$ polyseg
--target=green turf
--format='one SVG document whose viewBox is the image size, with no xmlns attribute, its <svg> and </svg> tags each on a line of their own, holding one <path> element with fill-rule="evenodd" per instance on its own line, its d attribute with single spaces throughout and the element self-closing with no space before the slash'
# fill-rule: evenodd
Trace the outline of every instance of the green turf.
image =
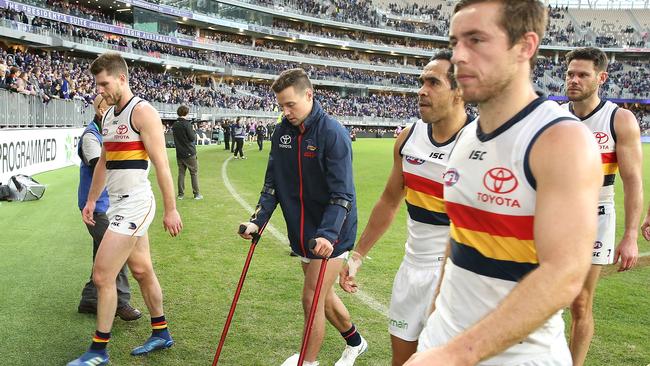
<svg viewBox="0 0 650 366">
<path fill-rule="evenodd" d="M 48 186 L 44 199 L 36 202 L 0 203 L 0 365 L 62 365 L 87 349 L 94 327 L 94 317 L 76 313 L 77 302 L 91 266 L 91 242 L 76 207 L 77 168 L 71 167 L 38 175 L 37 179 Z M 170 350 L 143 358 L 128 356 L 130 349 L 149 336 L 148 318 L 129 323 L 116 319 L 110 346 L 112 365 L 210 365 L 249 245 L 234 233 L 239 223 L 250 215 L 229 194 L 222 181 L 221 167 L 228 156 L 220 145 L 200 148 L 200 180 L 204 201 L 184 200 L 177 204 L 186 226 L 179 238 L 170 238 L 162 229 L 161 219 L 162 205 L 157 187 L 158 213 L 150 229 L 154 264 L 165 294 L 165 310 L 176 345 Z M 297 260 L 288 256 L 288 249 L 267 231 L 256 252 L 222 357 L 221 365 L 278 365 L 299 348 L 301 334 L 302 314 L 299 300 L 302 277 Z M 599 284 L 595 313 L 597 329 L 587 365 L 645 365 L 650 363 L 650 267 L 604 277 Z M 392 161 L 392 140 L 362 140 L 354 143 L 354 171 L 358 195 L 360 235 L 375 201 L 383 189 Z M 361 289 L 387 307 L 393 276 L 402 258 L 405 233 L 405 212 L 402 208 L 391 229 L 372 251 L 360 274 Z M 369 352 L 357 361 L 357 365 L 389 365 L 390 351 L 385 318 L 355 297 L 340 292 L 359 328 L 370 343 Z M 250 144 L 246 160 L 229 161 L 228 176 L 237 191 L 251 206 L 255 205 L 261 185 L 268 151 L 259 152 Z M 332 365 L 342 351 L 343 343 L 332 327 L 328 326 L 328 333 L 319 358 L 322 365 Z M 136 282 L 132 279 L 133 305 L 145 310 Z M 282 217 L 278 209 L 271 223 L 284 233 Z M 650 252 L 650 247 L 642 238 L 639 242 L 641 252 Z M 174 150 L 169 150 L 172 168 L 175 176 Z M 622 212 L 622 196 L 619 192 L 618 213 Z M 619 234 L 623 215 L 619 214 Z"/>
</svg>

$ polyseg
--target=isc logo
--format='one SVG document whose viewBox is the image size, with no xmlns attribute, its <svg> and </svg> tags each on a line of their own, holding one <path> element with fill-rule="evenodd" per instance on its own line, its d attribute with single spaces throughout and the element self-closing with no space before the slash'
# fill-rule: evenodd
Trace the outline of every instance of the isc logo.
<svg viewBox="0 0 650 366">
<path fill-rule="evenodd" d="M 445 155 L 445 153 L 438 152 L 434 152 L 429 155 L 429 157 L 433 159 L 443 159 Z"/>
<path fill-rule="evenodd" d="M 469 158 L 471 160 L 480 160 L 480 161 L 484 160 L 484 156 L 485 156 L 487 152 L 484 151 L 474 150 L 470 153 Z"/>
</svg>

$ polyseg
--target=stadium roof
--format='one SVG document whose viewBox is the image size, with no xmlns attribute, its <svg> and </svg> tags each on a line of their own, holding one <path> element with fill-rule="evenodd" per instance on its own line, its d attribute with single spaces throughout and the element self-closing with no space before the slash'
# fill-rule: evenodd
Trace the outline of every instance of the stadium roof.
<svg viewBox="0 0 650 366">
<path fill-rule="evenodd" d="M 600 9 L 646 9 L 650 8 L 650 0 L 546 0 L 545 2 L 553 6 L 567 6 L 571 8 Z"/>
</svg>

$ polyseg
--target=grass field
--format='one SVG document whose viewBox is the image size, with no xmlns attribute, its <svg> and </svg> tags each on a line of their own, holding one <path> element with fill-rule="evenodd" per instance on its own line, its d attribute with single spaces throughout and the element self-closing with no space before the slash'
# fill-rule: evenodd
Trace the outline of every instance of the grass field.
<svg viewBox="0 0 650 366">
<path fill-rule="evenodd" d="M 43 200 L 34 202 L 0 203 L 0 365 L 63 365 L 87 349 L 94 327 L 94 316 L 76 313 L 81 290 L 91 268 L 92 244 L 76 207 L 77 167 L 39 174 L 36 179 L 49 186 Z M 110 349 L 112 365 L 210 365 L 249 245 L 235 234 L 238 224 L 251 215 L 230 194 L 223 183 L 222 168 L 228 156 L 221 145 L 200 148 L 200 180 L 204 201 L 184 200 L 177 203 L 186 228 L 178 238 L 171 238 L 162 230 L 161 217 L 162 205 L 157 187 L 158 213 L 150 229 L 154 264 L 165 294 L 165 310 L 176 344 L 172 349 L 143 358 L 134 358 L 128 353 L 149 335 L 150 330 L 145 307 L 135 281 L 131 281 L 133 293 L 132 304 L 146 312 L 142 319 L 128 323 L 116 318 Z M 256 251 L 221 359 L 220 365 L 277 365 L 300 348 L 302 313 L 299 300 L 302 277 L 297 260 L 288 256 L 288 247 L 267 231 Z M 595 307 L 596 333 L 587 364 L 595 366 L 643 366 L 650 363 L 650 267 L 647 257 L 638 268 L 623 274 L 609 270 L 599 284 Z M 383 187 L 392 163 L 392 139 L 354 142 L 354 171 L 358 197 L 360 234 Z M 361 290 L 384 307 L 388 306 L 393 276 L 401 260 L 405 235 L 405 212 L 402 208 L 392 227 L 371 253 L 360 274 Z M 357 365 L 389 365 L 390 351 L 385 315 L 370 307 L 358 297 L 338 291 L 370 345 L 369 352 L 357 361 Z M 231 160 L 226 164 L 227 178 L 240 196 L 251 206 L 255 205 L 261 186 L 268 150 L 259 152 L 250 145 L 248 160 Z M 344 345 L 334 328 L 328 325 L 328 333 L 319 358 L 321 365 L 330 366 L 339 357 Z M 281 232 L 285 230 L 279 210 L 270 222 Z M 622 225 L 622 196 L 620 184 L 618 189 L 619 235 Z M 640 252 L 650 252 L 650 246 L 640 237 Z M 170 162 L 175 177 L 174 150 L 169 150 Z M 644 146 L 645 157 L 650 156 L 650 146 Z M 643 181 L 649 182 L 647 168 Z"/>
</svg>

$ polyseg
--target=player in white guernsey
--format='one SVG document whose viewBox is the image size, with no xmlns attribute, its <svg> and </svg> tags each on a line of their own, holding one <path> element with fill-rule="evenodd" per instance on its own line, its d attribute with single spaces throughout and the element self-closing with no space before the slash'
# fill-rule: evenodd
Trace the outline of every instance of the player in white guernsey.
<svg viewBox="0 0 650 366">
<path fill-rule="evenodd" d="M 153 269 L 147 230 L 155 213 L 155 202 L 148 177 L 149 161 L 155 165 L 157 178 L 164 201 L 163 226 L 172 236 L 176 236 L 182 228 L 182 222 L 175 206 L 174 190 L 165 148 L 162 124 L 157 111 L 148 103 L 133 95 L 128 84 L 128 68 L 124 59 L 117 53 L 105 53 L 97 58 L 89 68 L 94 76 L 98 93 L 112 106 L 104 116 L 102 133 L 104 140 L 101 156 L 96 166 L 87 202 L 82 212 L 84 222 L 94 226 L 93 215 L 96 201 L 105 186 L 109 194 L 110 207 L 107 213 L 110 223 L 96 255 L 93 272 L 93 280 L 97 288 L 98 296 L 96 330 L 89 350 L 73 361 L 67 366 L 92 365 L 104 365 L 110 362 L 106 348 L 108 343 L 117 305 L 115 278 L 121 267 L 127 262 L 133 276 L 137 280 L 152 320 L 152 336 L 132 351 L 132 355 L 142 355 L 158 349 L 168 348 L 173 344 L 163 312 L 161 288 Z"/>
<path fill-rule="evenodd" d="M 434 293 L 436 288 L 449 234 L 449 220 L 444 209 L 443 192 L 443 178 L 449 154 L 457 133 L 470 119 L 465 112 L 465 105 L 453 77 L 453 66 L 451 62 L 451 52 L 445 50 L 435 55 L 425 67 L 420 77 L 421 87 L 418 93 L 421 119 L 402 131 L 394 145 L 394 163 L 384 191 L 374 207 L 369 220 L 357 244 L 339 278 L 341 287 L 348 292 L 355 292 L 357 288 L 355 277 L 363 259 L 389 227 L 404 197 L 408 212 L 407 225 L 408 235 L 405 246 L 405 255 L 394 282 L 389 313 L 389 328 L 392 346 L 392 366 L 402 365 L 417 350 L 417 340 L 429 314 Z"/>
<path fill-rule="evenodd" d="M 570 366 L 571 362 L 560 311 L 571 303 L 579 291 L 589 269 L 592 248 L 596 233 L 598 191 L 602 174 L 597 147 L 589 130 L 561 107 L 538 96 L 533 89 L 530 74 L 547 22 L 546 6 L 539 0 L 461 0 L 456 5 L 450 26 L 450 40 L 456 77 L 466 102 L 478 103 L 479 118 L 460 132 L 452 150 L 444 180 L 445 207 L 450 220 L 450 255 L 445 264 L 434 310 L 419 338 L 418 352 L 404 365 L 415 366 L 505 365 L 510 366 Z"/>
<path fill-rule="evenodd" d="M 600 86 L 607 80 L 608 59 L 604 52 L 596 48 L 584 48 L 571 51 L 565 56 L 568 65 L 565 88 L 570 102 L 562 106 L 582 121 L 591 130 L 600 150 L 604 177 L 600 193 L 598 211 L 598 233 L 593 249 L 592 266 L 582 290 L 571 306 L 572 322 L 570 338 L 570 347 L 574 365 L 583 366 L 594 332 L 594 322 L 592 309 L 595 290 L 602 266 L 620 261 L 619 271 L 628 270 L 636 264 L 638 257 L 637 237 L 639 220 L 643 209 L 642 170 L 642 151 L 639 125 L 633 113 L 599 97 Z M 614 207 L 614 179 L 619 168 L 623 184 L 625 215 L 625 230 L 619 245 L 615 247 L 615 237 L 616 221 Z"/>
</svg>

